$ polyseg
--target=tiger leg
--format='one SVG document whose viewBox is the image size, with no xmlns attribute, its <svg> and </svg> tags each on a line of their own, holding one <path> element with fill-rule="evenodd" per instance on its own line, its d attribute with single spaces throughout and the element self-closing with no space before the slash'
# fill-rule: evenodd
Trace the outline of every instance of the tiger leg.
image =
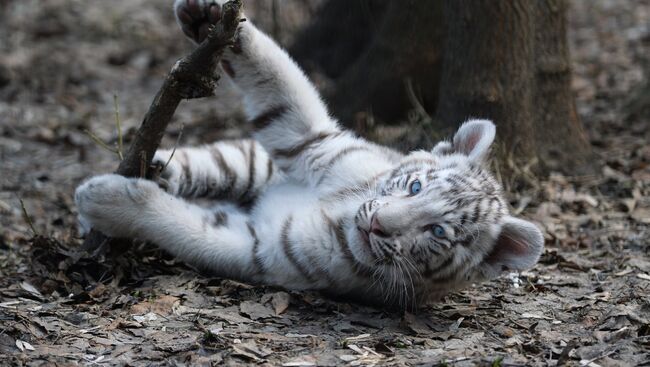
<svg viewBox="0 0 650 367">
<path fill-rule="evenodd" d="M 330 116 L 316 89 L 288 54 L 269 37 L 247 20 L 240 24 L 235 44 L 224 53 L 221 66 L 237 87 L 243 92 L 245 113 L 252 123 L 255 132 L 254 136 L 269 153 L 276 164 L 289 175 L 302 181 L 310 174 L 311 168 L 305 165 L 306 155 L 311 154 L 312 148 L 325 141 L 330 141 L 340 135 L 341 131 L 336 122 Z M 177 20 L 186 35 L 196 42 L 202 41 L 205 37 L 204 29 L 210 24 L 216 22 L 220 16 L 219 4 L 225 1 L 189 0 L 176 0 L 175 9 Z"/>
<path fill-rule="evenodd" d="M 219 276 L 236 278 L 245 281 L 259 282 L 260 267 L 255 259 L 259 243 L 254 224 L 246 213 L 234 205 L 222 205 L 206 209 L 164 192 L 152 181 L 109 174 L 94 177 L 84 183 L 77 188 L 75 196 L 81 223 L 98 230 L 108 236 L 120 238 L 137 238 L 152 242 L 188 264 L 213 272 Z"/>
<path fill-rule="evenodd" d="M 253 199 L 269 184 L 278 181 L 281 176 L 270 156 L 259 143 L 253 140 L 226 140 L 200 147 L 189 147 L 172 150 L 161 150 L 156 153 L 153 163 L 163 169 L 157 182 L 172 195 L 188 198 L 199 198 L 228 199 L 240 202 L 246 202 Z"/>
</svg>

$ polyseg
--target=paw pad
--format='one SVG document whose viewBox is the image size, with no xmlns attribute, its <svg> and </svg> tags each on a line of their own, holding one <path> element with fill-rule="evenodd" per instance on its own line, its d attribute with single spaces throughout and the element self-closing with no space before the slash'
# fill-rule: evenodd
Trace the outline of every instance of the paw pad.
<svg viewBox="0 0 650 367">
<path fill-rule="evenodd" d="M 176 8 L 176 13 L 184 33 L 193 40 L 198 43 L 202 42 L 207 36 L 210 26 L 218 22 L 221 18 L 222 14 L 220 5 L 212 1 L 198 0 L 182 0 Z"/>
</svg>

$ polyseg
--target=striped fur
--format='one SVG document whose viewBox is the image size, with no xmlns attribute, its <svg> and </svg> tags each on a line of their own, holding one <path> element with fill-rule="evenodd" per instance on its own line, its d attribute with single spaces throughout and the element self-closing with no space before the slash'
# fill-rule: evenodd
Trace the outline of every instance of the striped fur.
<svg viewBox="0 0 650 367">
<path fill-rule="evenodd" d="M 159 166 L 169 162 L 157 183 L 111 175 L 96 176 L 82 184 L 74 194 L 83 228 L 94 227 L 111 236 L 140 238 L 152 241 L 188 263 L 226 277 L 296 289 L 316 289 L 332 294 L 360 294 L 379 304 L 410 307 L 433 296 L 437 297 L 468 283 L 493 278 L 506 269 L 518 270 L 533 267 L 544 245 L 539 230 L 530 223 L 510 216 L 500 186 L 483 164 L 495 134 L 492 122 L 475 119 L 464 124 L 451 142 L 441 142 L 432 152 L 418 151 L 405 155 L 366 141 L 343 130 L 330 116 L 312 84 L 283 50 L 248 21 L 241 24 L 237 45 L 225 54 L 227 73 L 244 94 L 245 109 L 254 130 L 254 140 L 222 141 L 198 148 L 179 148 L 171 158 L 172 151 L 158 151 L 154 160 Z M 214 4 L 204 0 L 176 0 L 175 9 L 182 28 L 192 38 L 200 41 L 201 35 L 195 32 Z M 199 205 L 198 199 L 208 200 L 210 207 Z M 412 192 L 416 181 L 420 190 Z"/>
</svg>

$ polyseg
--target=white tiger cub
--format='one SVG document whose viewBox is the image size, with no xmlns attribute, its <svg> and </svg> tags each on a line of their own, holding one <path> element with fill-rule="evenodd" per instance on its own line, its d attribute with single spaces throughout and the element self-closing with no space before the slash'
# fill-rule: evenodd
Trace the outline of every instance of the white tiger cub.
<svg viewBox="0 0 650 367">
<path fill-rule="evenodd" d="M 494 278 L 505 270 L 525 270 L 535 265 L 543 249 L 543 236 L 535 224 L 510 216 L 499 185 L 483 165 L 496 131 L 491 121 L 473 120 L 463 123 L 451 142 L 440 142 L 431 152 L 417 151 L 404 155 L 360 138 L 344 130 L 329 115 L 316 90 L 286 52 L 248 21 L 241 23 L 236 43 L 225 54 L 221 66 L 243 93 L 246 112 L 254 128 L 254 140 L 223 141 L 202 147 L 178 149 L 157 183 L 110 174 L 93 177 L 77 188 L 75 196 L 81 222 L 113 237 L 135 237 L 153 242 L 183 261 L 225 277 L 299 290 L 312 289 L 382 305 L 409 307 L 471 283 Z M 220 19 L 220 4 L 205 0 L 175 0 L 176 17 L 185 34 L 198 43 L 206 37 L 208 25 Z M 214 199 L 214 207 L 206 209 L 186 200 L 200 197 Z M 155 162 L 166 163 L 171 151 L 158 151 Z"/>
</svg>

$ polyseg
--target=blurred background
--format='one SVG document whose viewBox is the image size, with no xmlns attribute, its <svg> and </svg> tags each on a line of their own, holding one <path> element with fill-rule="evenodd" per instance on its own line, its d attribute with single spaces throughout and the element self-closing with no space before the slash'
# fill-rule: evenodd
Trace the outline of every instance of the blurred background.
<svg viewBox="0 0 650 367">
<path fill-rule="evenodd" d="M 492 302 L 505 316 L 495 320 L 490 313 L 454 327 L 465 336 L 481 332 L 479 321 L 491 326 L 500 321 L 515 329 L 525 324 L 532 342 L 508 355 L 527 366 L 527 354 L 539 359 L 565 359 L 560 337 L 597 345 L 619 343 L 613 358 L 647 363 L 650 219 L 650 0 L 443 1 L 381 0 L 244 0 L 247 16 L 285 47 L 316 83 L 331 110 L 345 126 L 370 139 L 403 150 L 427 148 L 446 137 L 467 117 L 492 118 L 498 127 L 492 165 L 506 189 L 513 213 L 531 218 L 544 229 L 547 249 L 536 272 L 521 276 L 529 286 L 513 289 L 510 280 L 500 280 L 456 296 L 456 302 Z M 81 242 L 76 233 L 76 211 L 72 198 L 75 186 L 86 177 L 113 171 L 118 165 L 116 115 L 118 111 L 126 145 L 130 142 L 155 94 L 174 62 L 194 48 L 175 25 L 171 0 L 0 0 L 0 295 L 12 300 L 36 290 L 58 303 L 65 295 L 112 285 L 143 284 L 150 275 L 171 272 L 169 262 L 154 268 L 151 253 L 126 255 L 114 264 L 100 261 L 73 265 L 58 244 L 74 247 Z M 242 114 L 239 95 L 224 77 L 214 98 L 182 102 L 163 140 L 163 148 L 206 143 L 219 139 L 247 136 L 249 128 Z M 503 301 L 513 293 L 525 297 L 528 310 L 553 309 L 553 315 L 564 320 L 561 325 L 538 317 L 535 322 L 507 323 L 522 313 L 518 308 L 503 310 Z M 0 332 L 0 351 L 15 351 L 14 340 L 29 334 L 18 321 Z M 92 295 L 75 300 L 100 316 L 109 308 Z M 496 351 L 511 334 L 505 332 L 498 337 L 482 337 L 464 347 L 490 346 L 497 339 Z M 637 316 L 612 321 L 603 315 L 621 315 L 622 302 Z M 591 333 L 593 329 L 626 331 L 610 337 Z M 605 349 L 584 351 L 586 360 L 609 352 Z M 108 293 L 120 298 L 134 289 L 112 288 Z M 338 333 L 329 340 L 333 346 L 341 340 Z M 316 321 L 308 316 L 301 326 Z M 254 290 L 247 297 L 260 299 Z"/>
</svg>

